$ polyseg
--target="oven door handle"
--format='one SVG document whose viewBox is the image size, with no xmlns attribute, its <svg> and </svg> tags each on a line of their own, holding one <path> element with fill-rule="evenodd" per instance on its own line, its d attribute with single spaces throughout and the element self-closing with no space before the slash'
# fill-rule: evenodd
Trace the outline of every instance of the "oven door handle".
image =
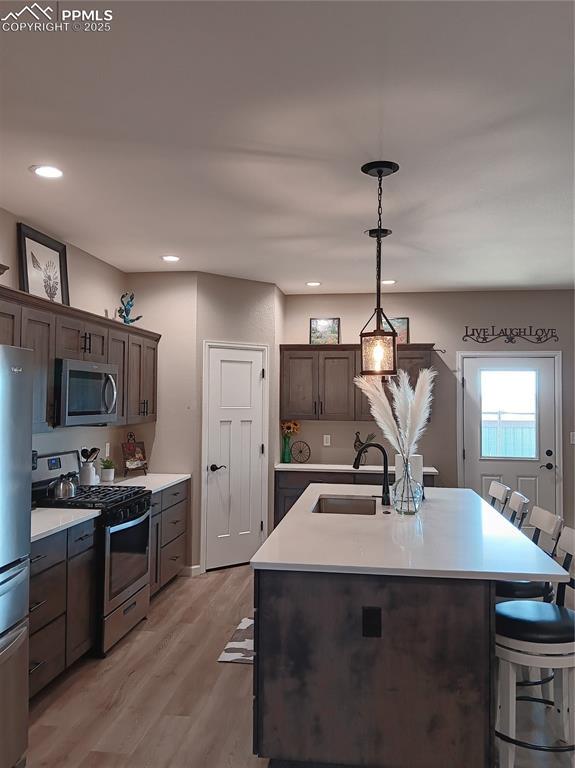
<svg viewBox="0 0 575 768">
<path fill-rule="evenodd" d="M 113 414 L 117 401 L 117 386 L 113 375 L 108 373 L 105 377 L 106 381 L 105 381 L 103 394 L 104 404 L 106 408 L 106 414 Z M 111 405 L 108 406 L 106 397 L 107 385 L 109 382 L 112 387 L 113 396 Z"/>
<path fill-rule="evenodd" d="M 108 527 L 108 532 L 111 534 L 115 532 L 121 531 L 135 526 L 143 522 L 150 517 L 150 510 L 148 509 L 145 514 L 136 519 L 132 520 L 116 525 Z"/>
</svg>

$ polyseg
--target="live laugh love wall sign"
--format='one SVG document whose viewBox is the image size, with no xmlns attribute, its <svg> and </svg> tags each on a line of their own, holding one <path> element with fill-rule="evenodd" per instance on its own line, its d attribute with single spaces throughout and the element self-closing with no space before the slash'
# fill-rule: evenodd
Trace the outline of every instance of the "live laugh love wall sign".
<svg viewBox="0 0 575 768">
<path fill-rule="evenodd" d="M 473 327 L 465 326 L 465 333 L 462 338 L 463 341 L 473 341 L 477 343 L 484 344 L 489 343 L 498 339 L 502 339 L 507 343 L 515 344 L 518 340 L 525 341 L 535 344 L 541 344 L 550 341 L 558 342 L 559 339 L 556 328 L 544 328 L 531 326 L 521 327 L 500 327 L 493 325 L 487 327 Z"/>
</svg>

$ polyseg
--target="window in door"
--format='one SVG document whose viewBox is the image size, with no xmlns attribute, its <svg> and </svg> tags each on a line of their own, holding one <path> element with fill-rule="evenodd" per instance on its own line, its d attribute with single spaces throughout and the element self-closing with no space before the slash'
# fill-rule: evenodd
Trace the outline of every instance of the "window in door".
<svg viewBox="0 0 575 768">
<path fill-rule="evenodd" d="M 538 458 L 537 417 L 537 370 L 495 370 L 483 369 L 480 374 L 481 420 L 481 458 L 486 459 L 498 458 L 523 459 Z"/>
</svg>

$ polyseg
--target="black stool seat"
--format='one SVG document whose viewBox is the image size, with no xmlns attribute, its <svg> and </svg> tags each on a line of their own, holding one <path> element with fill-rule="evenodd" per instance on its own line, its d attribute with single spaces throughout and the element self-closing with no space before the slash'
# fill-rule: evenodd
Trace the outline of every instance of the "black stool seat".
<svg viewBox="0 0 575 768">
<path fill-rule="evenodd" d="M 515 599 L 533 599 L 535 598 L 552 599 L 553 595 L 553 587 L 549 582 L 531 581 L 496 581 L 496 597 Z"/>
<path fill-rule="evenodd" d="M 566 643 L 575 641 L 575 612 L 570 609 L 549 603 L 526 600 L 518 600 L 496 604 L 496 631 L 498 635 L 526 642 L 541 643 Z"/>
</svg>

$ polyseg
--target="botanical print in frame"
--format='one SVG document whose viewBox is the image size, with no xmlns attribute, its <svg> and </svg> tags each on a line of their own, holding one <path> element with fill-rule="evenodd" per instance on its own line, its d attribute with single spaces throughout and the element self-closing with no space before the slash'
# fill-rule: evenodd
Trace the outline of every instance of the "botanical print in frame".
<svg viewBox="0 0 575 768">
<path fill-rule="evenodd" d="M 21 290 L 56 303 L 69 305 L 69 300 L 66 245 L 22 223 L 18 223 L 17 228 L 19 257 L 20 263 L 20 284 Z"/>
<path fill-rule="evenodd" d="M 409 328 L 409 317 L 401 317 L 399 318 L 390 318 L 390 322 L 395 330 L 397 334 L 397 344 L 409 344 L 410 339 Z"/>
<path fill-rule="evenodd" d="M 340 343 L 340 318 L 310 318 L 310 344 L 336 344 Z"/>
</svg>

